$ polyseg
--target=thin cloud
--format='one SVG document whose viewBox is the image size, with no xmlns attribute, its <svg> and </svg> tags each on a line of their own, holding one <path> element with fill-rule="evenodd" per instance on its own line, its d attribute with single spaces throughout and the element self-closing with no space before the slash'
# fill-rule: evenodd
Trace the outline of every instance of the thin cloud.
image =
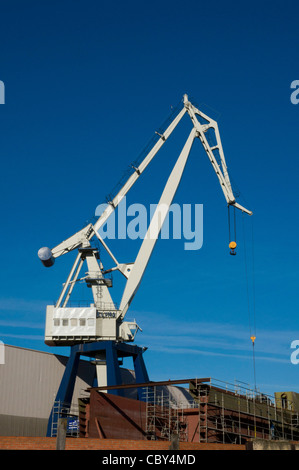
<svg viewBox="0 0 299 470">
<path fill-rule="evenodd" d="M 17 298 L 0 298 L 0 311 L 18 311 L 20 310 L 28 312 L 40 312 L 45 310 L 45 306 L 47 305 L 47 301 L 35 300 L 28 300 Z"/>
<path fill-rule="evenodd" d="M 171 319 L 165 315 L 160 315 L 148 313 L 140 312 L 138 317 L 146 318 L 142 327 L 146 331 L 152 331 L 154 334 L 142 334 L 142 339 L 147 341 L 151 349 L 161 350 L 161 342 L 169 352 L 175 354 L 177 350 L 183 353 L 194 352 L 199 354 L 222 355 L 232 357 L 244 357 L 243 353 L 247 353 L 252 360 L 252 343 L 250 338 L 248 329 L 244 325 L 210 322 L 192 322 L 186 323 Z M 255 342 L 255 352 L 259 359 L 278 362 L 289 363 L 290 359 L 290 344 L 294 340 L 296 335 L 293 330 L 286 331 L 262 329 L 258 331 L 257 338 Z M 152 327 L 156 324 L 156 328 Z"/>
<path fill-rule="evenodd" d="M 6 327 L 19 328 L 38 329 L 44 329 L 44 323 L 29 322 L 18 320 L 0 320 L 0 327 Z"/>
<path fill-rule="evenodd" d="M 7 333 L 5 334 L 1 334 L 1 336 L 0 338 L 11 338 L 20 339 L 42 341 L 44 340 L 44 336 L 40 335 L 34 335 L 16 334 L 11 334 Z"/>
<path fill-rule="evenodd" d="M 154 346 L 150 349 L 158 352 L 162 352 L 170 354 L 186 355 L 188 354 L 197 355 L 201 355 L 219 357 L 227 357 L 232 358 L 252 361 L 252 356 L 248 355 L 234 354 L 235 353 L 229 354 L 218 351 L 214 351 L 202 350 L 191 348 L 179 348 L 160 346 Z M 275 362 L 289 364 L 289 359 L 275 357 L 259 356 L 259 360 Z"/>
</svg>

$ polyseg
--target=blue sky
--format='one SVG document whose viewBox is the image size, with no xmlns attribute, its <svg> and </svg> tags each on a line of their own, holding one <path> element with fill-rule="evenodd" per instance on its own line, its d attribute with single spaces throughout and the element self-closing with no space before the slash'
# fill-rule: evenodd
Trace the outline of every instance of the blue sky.
<svg viewBox="0 0 299 470">
<path fill-rule="evenodd" d="M 213 377 L 233 383 L 235 379 L 254 385 L 251 334 L 255 317 L 256 334 L 255 357 L 257 387 L 266 393 L 282 390 L 299 391 L 298 367 L 290 362 L 291 342 L 299 338 L 298 323 L 298 138 L 299 106 L 291 103 L 291 81 L 298 79 L 298 2 L 205 2 L 197 1 L 153 2 L 39 1 L 12 1 L 1 6 L 0 33 L 0 79 L 5 83 L 5 105 L 0 105 L 1 206 L 2 214 L 1 247 L 0 339 L 7 344 L 68 355 L 68 349 L 47 347 L 43 341 L 46 304 L 55 302 L 72 263 L 72 255 L 60 258 L 53 269 L 45 271 L 36 256 L 40 246 L 54 246 L 84 226 L 121 177 L 129 164 L 136 159 L 156 130 L 186 93 L 208 114 L 218 121 L 225 154 L 231 177 L 254 214 L 252 218 L 237 219 L 238 256 L 229 257 L 227 210 L 221 190 L 200 143 L 195 143 L 174 203 L 204 204 L 203 247 L 197 251 L 184 251 L 182 240 L 159 240 L 139 290 L 127 315 L 128 319 L 135 318 L 143 330 L 136 339 L 137 344 L 148 347 L 145 358 L 151 380 L 175 379 L 193 377 Z M 129 196 L 130 202 L 155 203 L 186 138 L 187 121 L 164 153 L 153 162 Z M 112 243 L 118 259 L 125 261 L 138 250 L 138 241 Z M 245 264 L 245 246 L 247 255 L 248 299 Z"/>
</svg>

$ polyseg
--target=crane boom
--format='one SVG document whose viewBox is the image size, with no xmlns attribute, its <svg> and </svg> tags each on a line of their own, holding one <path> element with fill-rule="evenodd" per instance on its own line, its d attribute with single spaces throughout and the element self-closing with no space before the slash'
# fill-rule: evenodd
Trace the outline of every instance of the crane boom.
<svg viewBox="0 0 299 470">
<path fill-rule="evenodd" d="M 135 167 L 135 172 L 131 175 L 127 181 L 115 197 L 110 203 L 98 220 L 94 225 L 94 230 L 97 234 L 99 230 L 104 224 L 108 218 L 125 196 L 132 187 L 149 164 L 167 140 L 183 117 L 186 112 L 186 108 L 183 108 L 160 137 L 155 145 L 136 169 Z"/>
<path fill-rule="evenodd" d="M 134 297 L 142 278 L 160 232 L 179 184 L 197 131 L 193 128 L 179 157 L 170 175 L 153 216 L 143 242 L 139 251 L 135 262 L 133 268 L 130 272 L 130 276 L 127 282 L 120 305 L 120 316 L 121 320 L 125 316 L 130 304 Z"/>
</svg>

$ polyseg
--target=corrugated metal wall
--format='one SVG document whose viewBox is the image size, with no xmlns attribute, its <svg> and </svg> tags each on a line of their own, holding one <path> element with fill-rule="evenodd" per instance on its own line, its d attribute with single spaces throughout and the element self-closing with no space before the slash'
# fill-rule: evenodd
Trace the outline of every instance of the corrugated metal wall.
<svg viewBox="0 0 299 470">
<path fill-rule="evenodd" d="M 11 346 L 5 344 L 5 363 L 0 365 L 0 435 L 42 436 L 46 434 L 47 423 L 68 358 L 63 356 Z M 95 365 L 81 359 L 73 397 L 74 403 L 86 388 L 92 386 L 95 373 Z"/>
</svg>

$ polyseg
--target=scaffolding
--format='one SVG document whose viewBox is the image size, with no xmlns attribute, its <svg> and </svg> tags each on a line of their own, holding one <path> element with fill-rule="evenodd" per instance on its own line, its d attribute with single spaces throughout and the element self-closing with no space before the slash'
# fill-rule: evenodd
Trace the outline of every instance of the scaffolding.
<svg viewBox="0 0 299 470">
<path fill-rule="evenodd" d="M 231 384 L 211 378 L 209 383 L 193 380 L 189 384 L 190 399 L 181 403 L 174 399 L 171 392 L 173 387 L 157 387 L 153 386 L 144 388 L 144 399 L 146 403 L 146 439 L 171 441 L 173 436 L 177 435 L 180 441 L 213 443 L 223 443 L 244 444 L 249 440 L 256 438 L 271 440 L 285 440 L 294 441 L 299 440 L 299 415 L 293 402 L 285 398 L 281 400 L 251 389 L 245 384 L 238 382 Z"/>
<path fill-rule="evenodd" d="M 240 383 L 234 385 L 211 379 L 210 384 L 201 384 L 190 389 L 191 394 L 198 403 L 198 424 L 193 434 L 193 441 L 206 442 L 244 444 L 250 439 L 259 438 L 270 440 L 288 440 L 292 441 L 299 440 L 299 426 L 298 411 L 295 410 L 293 401 L 286 400 L 283 407 L 276 398 L 248 388 Z"/>
<path fill-rule="evenodd" d="M 150 440 L 162 440 L 171 441 L 177 435 L 179 442 L 188 441 L 186 416 L 183 414 L 186 407 L 186 402 L 181 402 L 175 399 L 171 393 L 172 387 L 160 387 L 152 386 L 143 388 L 143 398 L 146 403 L 146 437 Z M 197 403 L 192 399 L 189 404 L 188 408 L 193 406 L 198 407 Z"/>
<path fill-rule="evenodd" d="M 79 437 L 79 405 L 73 403 L 71 404 L 64 403 L 60 401 L 55 401 L 53 407 L 53 412 L 51 418 L 51 432 L 50 437 L 57 437 L 58 429 L 58 423 L 60 418 L 66 418 L 67 422 L 66 431 L 66 437 Z"/>
<path fill-rule="evenodd" d="M 113 390 L 139 389 L 142 404 L 140 408 L 142 416 L 142 437 L 151 440 L 162 440 L 172 442 L 176 439 L 181 442 L 220 443 L 245 445 L 247 441 L 257 438 L 268 440 L 276 440 L 299 441 L 299 394 L 292 392 L 278 392 L 273 396 L 267 395 L 256 389 L 251 389 L 248 384 L 237 381 L 233 384 L 210 378 L 184 379 L 184 380 L 156 382 L 149 382 L 116 386 L 109 386 L 95 387 L 89 390 L 109 392 Z M 84 431 L 82 435 L 88 436 L 87 430 L 94 412 L 88 408 L 88 412 L 80 410 L 80 425 Z M 129 428 L 135 418 L 130 413 L 130 407 L 127 403 L 126 412 L 128 416 Z M 85 409 L 89 399 L 85 398 L 86 403 L 80 407 Z M 123 404 L 123 398 L 120 397 L 119 410 Z"/>
</svg>

